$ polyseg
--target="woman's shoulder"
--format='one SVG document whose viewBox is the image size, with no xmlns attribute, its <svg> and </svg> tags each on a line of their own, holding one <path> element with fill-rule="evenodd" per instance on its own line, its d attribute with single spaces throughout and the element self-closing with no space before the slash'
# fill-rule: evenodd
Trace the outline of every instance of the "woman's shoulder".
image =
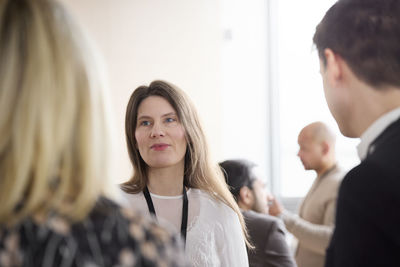
<svg viewBox="0 0 400 267">
<path fill-rule="evenodd" d="M 229 218 L 236 217 L 237 219 L 237 215 L 234 210 L 221 200 L 214 194 L 201 189 L 195 189 L 191 188 L 190 191 L 193 198 L 197 198 L 200 202 L 202 207 L 201 213 L 211 217 L 217 220 L 229 217 Z"/>
<path fill-rule="evenodd" d="M 198 201 L 202 202 L 202 204 L 214 205 L 219 203 L 218 202 L 217 199 L 213 197 L 213 196 L 211 193 L 201 189 L 194 188 L 190 188 L 189 192 L 188 190 L 188 195 L 189 199 L 194 199 Z"/>
<path fill-rule="evenodd" d="M 142 208 L 145 201 L 144 195 L 143 192 L 133 193 L 129 193 L 123 190 L 123 189 L 119 189 L 119 194 L 117 198 L 120 204 L 125 207 L 129 207 L 129 209 L 132 209 L 132 207 L 136 207 L 133 209 L 143 211 Z"/>
<path fill-rule="evenodd" d="M 126 198 L 132 199 L 139 198 L 142 196 L 143 196 L 143 192 L 134 193 L 126 192 L 124 189 L 120 188 L 120 190 L 119 190 L 121 195 Z"/>
</svg>

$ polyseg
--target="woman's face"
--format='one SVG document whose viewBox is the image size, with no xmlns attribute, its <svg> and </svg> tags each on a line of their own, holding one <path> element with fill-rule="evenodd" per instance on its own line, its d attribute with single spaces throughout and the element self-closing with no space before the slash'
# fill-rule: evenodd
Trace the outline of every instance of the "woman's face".
<svg viewBox="0 0 400 267">
<path fill-rule="evenodd" d="M 162 168 L 175 166 L 184 168 L 184 157 L 186 152 L 187 144 L 184 128 L 179 120 L 176 112 L 165 98 L 158 96 L 149 96 L 142 101 L 138 109 L 137 122 L 135 132 L 135 136 L 137 147 L 142 158 L 150 168 Z"/>
</svg>

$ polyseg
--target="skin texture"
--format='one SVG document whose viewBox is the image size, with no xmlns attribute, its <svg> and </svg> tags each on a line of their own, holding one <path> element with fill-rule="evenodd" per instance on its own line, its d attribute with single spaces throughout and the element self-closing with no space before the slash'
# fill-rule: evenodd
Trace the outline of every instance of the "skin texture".
<svg viewBox="0 0 400 267">
<path fill-rule="evenodd" d="M 253 187 L 254 201 L 252 209 L 253 210 L 260 213 L 267 214 L 268 214 L 268 201 L 270 197 L 266 189 L 265 188 L 265 184 L 262 180 L 258 179 L 253 182 L 252 187 Z"/>
<path fill-rule="evenodd" d="M 338 125 L 341 132 L 344 136 L 351 137 L 360 137 L 372 123 L 384 114 L 400 106 L 400 87 L 392 86 L 388 85 L 383 88 L 376 88 L 368 84 L 357 77 L 342 57 L 328 48 L 324 50 L 326 59 L 326 65 L 320 59 L 320 70 L 324 88 L 325 97 L 329 108 Z"/>
<path fill-rule="evenodd" d="M 320 162 L 324 152 L 323 149 L 323 145 L 319 142 L 313 139 L 309 132 L 303 131 L 302 132 L 298 138 L 299 149 L 298 154 L 297 154 L 301 161 L 306 171 L 307 170 L 312 170 L 319 169 L 320 167 Z"/>
<path fill-rule="evenodd" d="M 266 190 L 264 182 L 260 179 L 255 179 L 252 184 L 252 189 L 246 186 L 242 187 L 240 191 L 240 196 L 238 202 L 239 206 L 244 210 L 252 210 L 264 214 L 268 214 L 268 201 L 272 198 L 270 194 Z"/>
<path fill-rule="evenodd" d="M 184 127 L 180 122 L 175 110 L 164 98 L 157 96 L 150 96 L 141 103 L 138 110 L 138 118 L 135 132 L 135 136 L 137 143 L 137 148 L 141 156 L 148 166 L 149 189 L 152 193 L 164 195 L 177 195 L 182 192 L 184 165 L 184 157 L 186 152 L 187 144 Z M 157 148 L 153 145 L 159 145 L 162 144 L 162 148 Z"/>
<path fill-rule="evenodd" d="M 327 104 L 333 116 L 337 122 L 340 130 L 345 136 L 352 137 L 358 137 L 355 128 L 354 130 L 355 125 L 351 124 L 352 118 L 355 114 L 355 110 L 353 110 L 354 104 L 352 100 L 351 102 L 353 91 L 347 89 L 345 84 L 351 81 L 348 77 L 343 75 L 343 71 L 349 72 L 347 65 L 342 64 L 344 63 L 341 57 L 334 54 L 331 50 L 327 50 L 325 53 L 327 61 L 327 67 L 329 64 L 329 70 L 327 70 L 323 62 L 320 61 L 320 71 L 323 83 L 324 93 Z"/>
<path fill-rule="evenodd" d="M 140 155 L 150 168 L 157 168 L 170 167 L 176 165 L 182 166 L 187 144 L 185 136 L 185 131 L 178 118 L 175 111 L 169 103 L 164 98 L 155 96 L 150 96 L 144 100 L 139 107 L 138 112 L 138 122 L 136 128 L 135 135 Z M 156 144 L 165 144 L 168 146 L 163 150 L 157 150 L 151 146 Z"/>
<path fill-rule="evenodd" d="M 321 122 L 315 122 L 310 124 L 303 128 L 299 134 L 298 139 L 299 148 L 298 155 L 306 171 L 307 170 L 315 170 L 319 176 L 320 175 L 332 166 L 335 162 L 335 156 L 334 152 L 335 138 L 333 133 L 329 129 L 326 125 Z"/>
</svg>

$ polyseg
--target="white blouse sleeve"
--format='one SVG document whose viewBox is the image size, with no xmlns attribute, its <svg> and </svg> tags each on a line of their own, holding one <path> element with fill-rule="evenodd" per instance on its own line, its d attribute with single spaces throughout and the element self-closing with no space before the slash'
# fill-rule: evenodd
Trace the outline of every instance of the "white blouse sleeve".
<svg viewBox="0 0 400 267">
<path fill-rule="evenodd" d="M 248 267 L 248 259 L 244 237 L 239 219 L 237 215 L 230 207 L 224 206 L 223 211 L 218 216 L 222 221 L 222 229 L 218 229 L 217 238 L 218 252 L 220 260 L 221 266 L 242 267 Z"/>
</svg>

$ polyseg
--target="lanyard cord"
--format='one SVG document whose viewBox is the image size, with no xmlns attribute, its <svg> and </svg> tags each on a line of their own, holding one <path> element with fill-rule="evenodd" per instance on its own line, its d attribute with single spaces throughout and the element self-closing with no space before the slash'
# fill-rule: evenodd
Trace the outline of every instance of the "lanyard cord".
<svg viewBox="0 0 400 267">
<path fill-rule="evenodd" d="M 186 243 L 187 226 L 188 218 L 188 199 L 185 186 L 183 186 L 183 199 L 182 212 L 181 231 L 181 235 L 185 243 Z M 152 200 L 148 189 L 146 185 L 143 191 L 148 207 L 149 211 L 149 212 L 157 217 Z"/>
</svg>

